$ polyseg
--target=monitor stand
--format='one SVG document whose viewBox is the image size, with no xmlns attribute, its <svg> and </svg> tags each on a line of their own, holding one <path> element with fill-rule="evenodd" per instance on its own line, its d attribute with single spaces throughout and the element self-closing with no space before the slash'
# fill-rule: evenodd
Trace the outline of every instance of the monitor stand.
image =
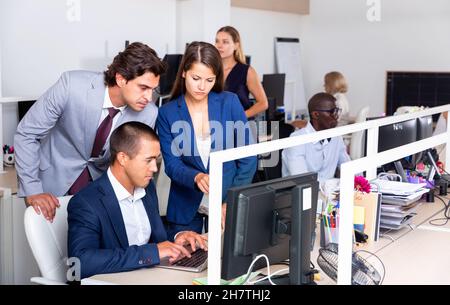
<svg viewBox="0 0 450 305">
<path fill-rule="evenodd" d="M 400 160 L 398 160 L 394 162 L 394 164 L 397 174 L 401 176 L 402 180 L 402 182 L 408 182 L 408 180 L 402 164 Z"/>
<path fill-rule="evenodd" d="M 447 183 L 448 186 L 450 186 L 450 175 L 446 174 L 440 174 L 439 169 L 430 151 L 428 149 L 427 153 L 428 159 L 429 159 L 431 164 L 435 171 L 435 174 L 438 175 L 439 178 L 438 179 L 437 184 L 440 184 L 439 181 L 443 181 L 443 182 Z M 434 177 L 429 176 L 428 179 L 432 179 Z M 431 170 L 430 171 L 431 173 Z"/>
</svg>

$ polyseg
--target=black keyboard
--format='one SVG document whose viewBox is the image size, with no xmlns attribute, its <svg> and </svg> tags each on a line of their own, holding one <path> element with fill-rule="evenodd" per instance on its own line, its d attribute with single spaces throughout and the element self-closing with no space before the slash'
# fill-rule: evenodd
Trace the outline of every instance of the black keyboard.
<svg viewBox="0 0 450 305">
<path fill-rule="evenodd" d="M 192 268 L 198 267 L 204 263 L 207 260 L 208 252 L 202 249 L 197 249 L 195 252 L 191 253 L 191 257 L 185 257 L 178 261 L 173 264 L 173 265 L 177 266 L 188 267 L 194 267 Z"/>
</svg>

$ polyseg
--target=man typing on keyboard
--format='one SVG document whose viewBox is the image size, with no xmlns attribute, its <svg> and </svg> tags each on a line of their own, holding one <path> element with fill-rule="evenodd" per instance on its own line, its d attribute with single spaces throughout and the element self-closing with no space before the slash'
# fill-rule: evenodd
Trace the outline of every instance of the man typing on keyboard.
<svg viewBox="0 0 450 305">
<path fill-rule="evenodd" d="M 81 278 L 89 277 L 96 274 L 121 272 L 158 265 L 162 259 L 167 260 L 171 263 L 178 261 L 185 257 L 190 258 L 191 254 L 185 246 L 189 244 L 191 251 L 202 250 L 207 250 L 207 237 L 191 231 L 179 232 L 175 237 L 174 242 L 167 240 L 167 235 L 159 214 L 157 197 L 154 184 L 151 180 L 157 169 L 156 159 L 160 154 L 160 146 L 158 137 L 151 127 L 138 122 L 128 122 L 118 127 L 112 134 L 110 140 L 111 164 L 107 172 L 78 193 L 70 201 L 68 207 L 68 249 L 69 257 L 76 257 L 80 260 Z"/>
</svg>

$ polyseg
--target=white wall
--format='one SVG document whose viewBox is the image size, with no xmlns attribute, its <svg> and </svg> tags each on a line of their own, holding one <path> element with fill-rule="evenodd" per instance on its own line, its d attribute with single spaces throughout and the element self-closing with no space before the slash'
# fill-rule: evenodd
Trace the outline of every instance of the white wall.
<svg viewBox="0 0 450 305">
<path fill-rule="evenodd" d="M 311 4 L 311 15 L 302 17 L 301 27 L 304 44 L 304 71 L 307 97 L 322 89 L 324 73 L 334 70 L 342 71 L 349 81 L 349 100 L 354 113 L 366 104 L 371 107 L 370 115 L 378 115 L 385 112 L 386 82 L 386 71 L 394 70 L 419 71 L 450 71 L 450 2 L 446 0 L 423 1 L 419 0 L 381 0 L 381 21 L 372 23 L 367 20 L 366 15 L 368 8 L 366 1 L 354 0 L 339 1 L 329 0 L 313 0 Z"/>
<path fill-rule="evenodd" d="M 367 20 L 366 15 L 369 8 L 365 1 L 357 0 L 338 1 L 334 0 L 312 0 L 310 4 L 310 15 L 295 15 L 247 9 L 232 8 L 231 22 L 241 33 L 244 45 L 244 52 L 252 55 L 252 63 L 260 74 L 274 72 L 274 48 L 273 37 L 278 36 L 299 37 L 301 42 L 302 63 L 306 94 L 308 98 L 317 92 L 323 90 L 323 74 L 333 70 L 341 71 L 347 78 L 350 86 L 348 96 L 354 114 L 362 107 L 368 104 L 371 108 L 370 115 L 378 115 L 385 111 L 386 70 L 428 71 L 450 71 L 450 1 L 446 0 L 425 1 L 421 0 L 381 0 L 381 21 L 372 23 Z"/>
<path fill-rule="evenodd" d="M 244 52 L 247 55 L 251 55 L 251 63 L 261 78 L 263 74 L 274 73 L 275 69 L 274 48 L 274 39 L 277 37 L 290 37 L 301 38 L 300 24 L 301 20 L 301 15 L 250 9 L 232 7 L 231 12 L 231 25 L 235 27 L 240 33 Z"/>
<path fill-rule="evenodd" d="M 184 53 L 186 43 L 189 43 L 193 41 L 204 41 L 214 43 L 216 31 L 221 27 L 230 23 L 230 0 L 179 0 L 176 5 L 177 23 L 177 32 L 176 43 L 177 53 Z"/>
<path fill-rule="evenodd" d="M 2 42 L 2 90 L 3 96 L 41 95 L 46 89 L 54 83 L 62 72 L 75 69 L 104 70 L 118 52 L 124 48 L 125 40 L 144 42 L 153 47 L 161 58 L 167 52 L 175 52 L 176 18 L 176 0 L 127 0 L 126 2 L 118 0 L 79 0 L 81 11 L 79 22 L 69 22 L 67 15 L 70 10 L 69 1 L 39 0 L 16 0 L 14 1 L 0 1 L 0 38 Z M 14 130 L 5 128 L 5 143 L 12 141 L 12 135 L 15 130 L 14 126 Z M 5 109 L 4 117 L 16 117 L 16 111 L 14 106 L 13 109 Z M 15 124 L 8 122 L 8 127 Z"/>
</svg>

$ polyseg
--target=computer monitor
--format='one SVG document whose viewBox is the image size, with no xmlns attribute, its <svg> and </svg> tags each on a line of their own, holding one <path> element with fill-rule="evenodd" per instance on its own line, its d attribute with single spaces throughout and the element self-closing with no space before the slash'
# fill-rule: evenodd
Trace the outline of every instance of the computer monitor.
<svg viewBox="0 0 450 305">
<path fill-rule="evenodd" d="M 249 65 L 251 64 L 251 56 L 250 55 L 246 55 L 245 58 L 246 64 Z"/>
<path fill-rule="evenodd" d="M 283 106 L 284 104 L 285 77 L 285 74 L 264 74 L 262 84 L 265 91 L 267 97 L 270 97 L 275 98 L 277 107 L 278 106 Z"/>
<path fill-rule="evenodd" d="M 417 141 L 431 137 L 433 133 L 433 118 L 431 115 L 429 116 L 417 118 Z"/>
<path fill-rule="evenodd" d="M 262 254 L 267 256 L 271 265 L 289 260 L 289 277 L 285 277 L 278 283 L 289 284 L 313 284 L 313 278 L 310 265 L 310 253 L 313 241 L 312 236 L 315 231 L 315 220 L 317 204 L 318 188 L 317 173 L 308 173 L 300 175 L 271 180 L 240 187 L 233 188 L 228 191 L 228 202 L 224 238 L 222 264 L 222 278 L 229 279 L 246 274 L 249 267 L 256 256 Z M 254 269 L 265 267 L 265 260 L 259 260 L 255 265 Z"/>
<path fill-rule="evenodd" d="M 163 60 L 167 65 L 167 69 L 165 73 L 160 76 L 160 85 L 159 83 L 161 97 L 170 94 L 172 88 L 175 81 L 179 66 L 183 55 L 181 54 L 166 54 L 163 59 Z"/>
<path fill-rule="evenodd" d="M 406 121 L 379 127 L 378 146 L 378 152 L 382 152 L 403 145 L 415 142 L 417 138 L 417 119 L 412 119 Z M 398 174 L 402 177 L 402 181 L 406 181 L 407 177 L 404 168 L 410 169 L 414 167 L 414 162 L 410 162 L 406 159 L 400 160 L 383 165 L 380 169 L 383 172 L 387 172 L 390 170 L 395 169 Z M 379 119 L 384 117 L 370 117 L 372 118 L 367 118 L 367 120 Z M 366 151 L 365 140 L 364 141 L 365 155 L 367 155 Z M 367 137 L 367 131 L 365 131 L 365 137 Z"/>
<path fill-rule="evenodd" d="M 18 116 L 19 122 L 20 122 L 28 111 L 34 104 L 37 101 L 33 100 L 29 100 L 31 101 L 23 101 L 18 103 Z"/>
<path fill-rule="evenodd" d="M 378 148 L 378 152 L 382 152 L 403 145 L 411 143 L 416 141 L 417 137 L 417 120 L 415 119 L 388 125 L 382 126 L 379 129 Z"/>
</svg>

